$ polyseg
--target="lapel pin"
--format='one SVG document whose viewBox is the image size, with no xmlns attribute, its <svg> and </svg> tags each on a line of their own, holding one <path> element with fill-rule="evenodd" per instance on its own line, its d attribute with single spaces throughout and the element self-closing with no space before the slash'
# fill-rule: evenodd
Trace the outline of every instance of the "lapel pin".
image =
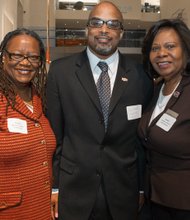
<svg viewBox="0 0 190 220">
<path fill-rule="evenodd" d="M 173 94 L 174 97 L 177 98 L 179 97 L 180 93 L 179 91 L 175 91 Z"/>
<path fill-rule="evenodd" d="M 123 77 L 120 79 L 124 82 L 127 82 L 129 80 L 127 78 Z"/>
</svg>

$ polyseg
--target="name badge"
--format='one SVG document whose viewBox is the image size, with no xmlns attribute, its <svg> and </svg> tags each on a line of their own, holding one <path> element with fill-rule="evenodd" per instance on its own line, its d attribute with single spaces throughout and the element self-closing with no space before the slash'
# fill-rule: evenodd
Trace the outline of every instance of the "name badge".
<svg viewBox="0 0 190 220">
<path fill-rule="evenodd" d="M 18 133 L 26 134 L 28 133 L 27 126 L 27 122 L 24 120 L 23 120 L 16 118 L 8 118 L 7 120 L 8 128 L 9 132 Z"/>
<path fill-rule="evenodd" d="M 167 132 L 169 131 L 176 121 L 179 114 L 169 109 L 162 115 L 162 116 L 158 121 L 156 124 L 156 125 Z"/>
<path fill-rule="evenodd" d="M 126 107 L 127 115 L 128 120 L 134 120 L 140 118 L 141 118 L 142 114 L 142 105 L 138 104 L 140 105 L 134 105 L 128 106 Z"/>
</svg>

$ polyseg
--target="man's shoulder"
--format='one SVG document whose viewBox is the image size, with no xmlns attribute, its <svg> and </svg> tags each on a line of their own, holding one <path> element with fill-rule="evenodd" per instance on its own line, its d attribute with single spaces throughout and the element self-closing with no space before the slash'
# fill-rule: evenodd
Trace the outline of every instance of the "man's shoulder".
<svg viewBox="0 0 190 220">
<path fill-rule="evenodd" d="M 126 70 L 133 70 L 133 75 L 134 73 L 135 69 L 137 73 L 139 73 L 143 71 L 143 67 L 142 62 L 141 62 L 137 59 L 134 58 L 134 56 L 131 56 L 127 54 L 121 54 L 120 52 L 120 62 L 119 62 L 121 67 Z"/>
<path fill-rule="evenodd" d="M 78 68 L 79 67 L 80 67 L 85 63 L 87 59 L 87 55 L 86 55 L 85 51 L 82 51 L 82 52 L 60 58 L 53 61 L 51 63 L 49 67 L 48 75 L 52 75 L 61 76 L 61 77 L 64 75 L 71 75 L 71 73 L 75 73 Z"/>
<path fill-rule="evenodd" d="M 126 54 L 120 53 L 120 59 L 126 63 L 126 64 L 129 63 L 133 64 L 134 65 L 139 65 L 140 64 L 141 66 L 142 63 L 140 58 L 139 57 L 135 57 L 135 55 Z"/>
<path fill-rule="evenodd" d="M 84 51 L 77 53 L 67 56 L 56 59 L 52 61 L 51 65 L 65 65 L 66 63 L 70 63 L 70 64 L 75 62 L 83 57 L 85 53 Z"/>
</svg>

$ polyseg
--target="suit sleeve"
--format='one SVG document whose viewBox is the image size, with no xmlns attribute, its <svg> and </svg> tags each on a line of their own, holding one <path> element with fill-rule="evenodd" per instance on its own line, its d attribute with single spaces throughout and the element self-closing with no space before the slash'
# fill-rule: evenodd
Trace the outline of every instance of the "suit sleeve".
<svg viewBox="0 0 190 220">
<path fill-rule="evenodd" d="M 142 65 L 140 65 L 138 66 L 139 70 L 141 79 L 143 83 L 142 91 L 143 97 L 143 111 L 146 109 L 151 100 L 153 96 L 154 88 L 154 84 L 153 80 L 149 78 L 147 74 L 143 71 L 143 69 Z M 137 147 L 138 165 L 138 169 L 139 185 L 139 189 L 140 191 L 144 191 L 145 185 L 145 177 L 146 157 L 146 153 L 142 143 L 141 142 L 139 138 L 137 141 Z M 143 112 L 142 113 L 143 115 Z"/>
<path fill-rule="evenodd" d="M 140 144 L 140 140 L 138 140 L 137 147 L 136 152 L 137 150 L 137 159 L 138 173 L 138 177 L 139 183 L 138 181 L 139 187 L 139 191 L 144 191 L 145 177 L 144 179 L 145 173 L 146 161 L 145 152 L 143 147 L 141 143 Z"/>
<path fill-rule="evenodd" d="M 64 125 L 64 119 L 62 110 L 57 80 L 56 77 L 56 73 L 60 71 L 58 70 L 58 66 L 56 65 L 52 62 L 48 75 L 46 91 L 47 103 L 47 117 L 49 120 L 52 128 L 56 137 L 56 149 L 53 158 L 53 188 L 59 188 L 59 168 L 60 158 L 62 150 L 63 139 Z"/>
</svg>

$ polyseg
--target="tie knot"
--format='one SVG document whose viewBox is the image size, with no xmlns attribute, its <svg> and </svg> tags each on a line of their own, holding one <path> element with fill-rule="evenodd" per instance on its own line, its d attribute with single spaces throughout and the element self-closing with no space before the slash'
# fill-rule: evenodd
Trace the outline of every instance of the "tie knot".
<svg viewBox="0 0 190 220">
<path fill-rule="evenodd" d="M 97 64 L 102 71 L 103 72 L 107 72 L 108 70 L 108 66 L 106 62 L 100 62 Z"/>
</svg>

